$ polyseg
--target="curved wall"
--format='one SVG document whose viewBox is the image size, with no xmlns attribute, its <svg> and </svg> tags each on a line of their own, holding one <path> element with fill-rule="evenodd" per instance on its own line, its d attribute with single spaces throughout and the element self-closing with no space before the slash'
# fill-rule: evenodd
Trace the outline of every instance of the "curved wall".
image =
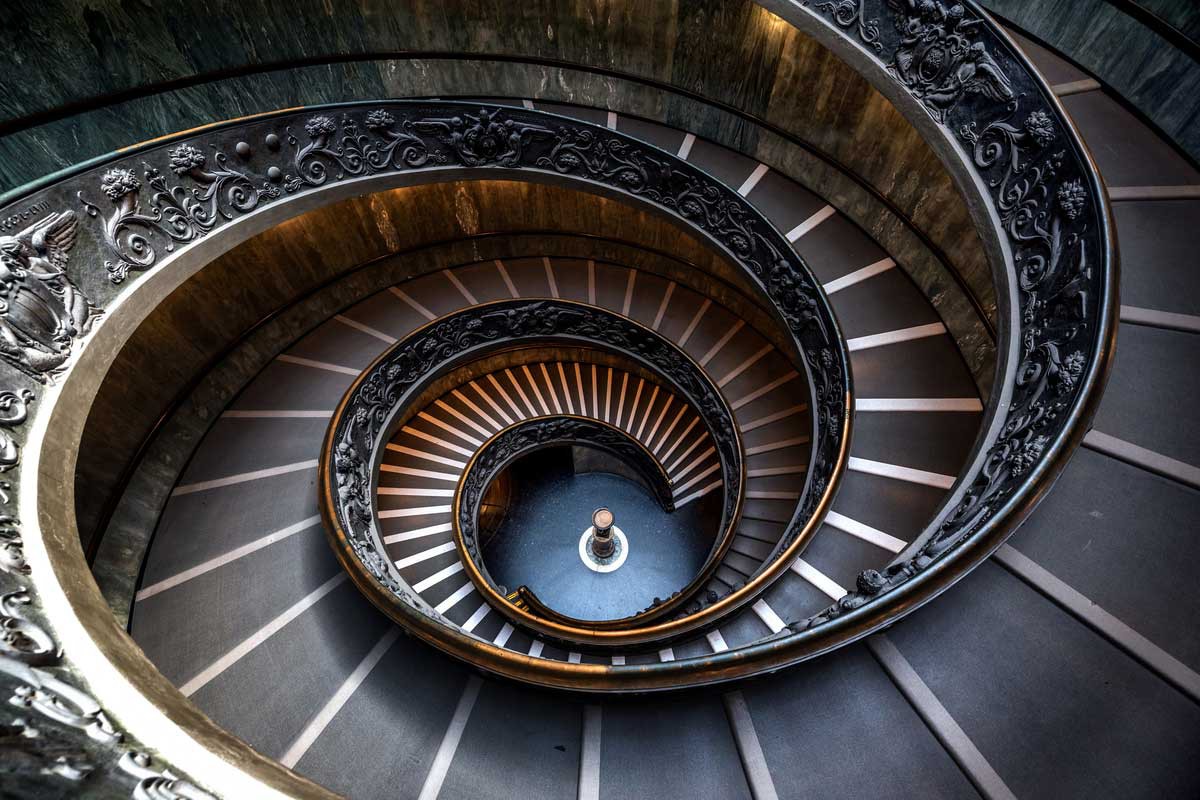
<svg viewBox="0 0 1200 800">
<path fill-rule="evenodd" d="M 687 282 L 702 284 L 708 295 L 745 310 L 753 322 L 755 311 L 732 287 L 743 282 L 734 269 L 709 247 L 650 212 L 592 194 L 550 185 L 494 180 L 419 185 L 346 200 L 290 220 L 243 243 L 185 283 L 160 303 L 113 359 L 102 388 L 93 401 L 78 458 L 76 474 L 78 525 L 87 550 L 114 492 L 121 489 L 122 470 L 178 395 L 232 345 L 261 321 L 364 264 L 361 293 L 465 260 L 521 255 L 504 239 L 469 241 L 469 237 L 495 231 L 511 235 L 529 232 L 547 236 L 575 232 L 627 242 L 670 254 L 718 278 L 690 275 Z M 765 312 L 757 312 L 761 329 L 772 330 Z M 597 241 L 592 257 L 603 257 L 603 241 Z M 388 258 L 404 251 L 418 251 L 407 257 Z M 343 298 L 345 306 L 359 297 L 353 294 Z M 440 242 L 448 246 L 419 251 Z"/>
<path fill-rule="evenodd" d="M 1123 8 L 1136 5 L 1164 18 L 1194 41 L 1200 33 L 1200 7 L 1191 0 L 1163 0 L 1137 3 L 1112 0 L 982 0 L 982 5 L 1044 41 L 1102 79 L 1174 141 L 1193 161 L 1200 160 L 1200 110 L 1194 101 L 1200 93 L 1200 62 Z"/>
<path fill-rule="evenodd" d="M 0 51 L 0 68 L 23 77 L 0 103 L 0 182 L 8 188 L 114 149 L 218 120 L 302 105 L 358 99 L 424 96 L 506 96 L 569 101 L 636 114 L 716 140 L 803 182 L 851 216 L 901 262 L 935 261 L 941 255 L 958 270 L 986 315 L 995 317 L 995 297 L 981 244 L 960 195 L 928 145 L 882 94 L 824 47 L 750 1 L 604 7 L 582 14 L 571 4 L 549 0 L 512 9 L 473 0 L 364 7 L 346 0 L 299 8 L 282 0 L 137 7 L 107 0 L 83 8 L 66 0 L 50 5 L 21 0 L 11 10 L 21 21 L 6 34 L 21 37 Z M 804 147 L 849 167 L 927 236 L 938 252 L 932 254 L 886 207 Z M 754 77 L 731 82 L 730 74 Z M 5 64 L 19 52 L 24 61 Z"/>
</svg>

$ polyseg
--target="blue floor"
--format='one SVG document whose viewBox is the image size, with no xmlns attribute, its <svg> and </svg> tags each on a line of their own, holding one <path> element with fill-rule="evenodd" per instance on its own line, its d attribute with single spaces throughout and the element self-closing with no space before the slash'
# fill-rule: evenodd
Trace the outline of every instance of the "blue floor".
<svg viewBox="0 0 1200 800">
<path fill-rule="evenodd" d="M 703 565 L 719 523 L 719 509 L 707 501 L 718 493 L 667 514 L 644 487 L 632 480 L 606 473 L 572 474 L 569 470 L 553 469 L 542 463 L 537 470 L 514 470 L 516 488 L 508 515 L 483 555 L 493 581 L 511 590 L 523 584 L 533 590 L 542 602 L 560 613 L 587 620 L 622 618 L 643 610 L 657 597 L 665 599 L 686 585 Z M 623 565 L 612 573 L 595 573 L 583 564 L 577 551 L 580 537 L 590 524 L 591 512 L 602 504 L 614 512 L 615 524 L 628 537 L 629 555 Z"/>
</svg>

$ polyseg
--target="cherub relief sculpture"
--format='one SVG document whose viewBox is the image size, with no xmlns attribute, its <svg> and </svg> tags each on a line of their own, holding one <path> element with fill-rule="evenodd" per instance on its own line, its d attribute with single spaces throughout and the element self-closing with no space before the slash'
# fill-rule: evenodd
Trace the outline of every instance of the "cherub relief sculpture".
<svg viewBox="0 0 1200 800">
<path fill-rule="evenodd" d="M 76 240 L 78 221 L 73 211 L 54 212 L 14 236 L 0 236 L 0 356 L 39 381 L 47 382 L 62 368 L 70 355 L 73 343 L 88 331 L 93 321 L 100 313 L 74 284 L 66 273 L 69 252 Z"/>
</svg>

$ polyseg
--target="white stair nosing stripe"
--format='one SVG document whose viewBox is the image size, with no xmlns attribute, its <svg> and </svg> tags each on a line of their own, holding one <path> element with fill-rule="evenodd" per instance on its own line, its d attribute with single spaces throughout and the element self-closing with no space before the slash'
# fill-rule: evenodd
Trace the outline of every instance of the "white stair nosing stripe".
<svg viewBox="0 0 1200 800">
<path fill-rule="evenodd" d="M 337 714 L 360 686 L 398 638 L 400 631 L 398 627 L 391 627 L 361 661 L 329 700 L 313 718 L 281 758 L 280 762 L 290 769 L 294 767 L 317 740 Z"/>
<path fill-rule="evenodd" d="M 584 416 L 588 415 L 584 385 L 581 367 L 579 362 L 574 362 L 574 370 L 578 396 L 579 406 L 579 413 Z"/>
<path fill-rule="evenodd" d="M 455 541 L 450 541 L 438 545 L 432 548 L 404 558 L 395 561 L 394 564 L 396 568 L 401 570 L 418 563 L 434 558 L 438 556 L 455 550 L 456 546 Z"/>
<path fill-rule="evenodd" d="M 460 562 L 455 562 L 413 585 L 413 589 L 416 593 L 420 594 L 454 574 L 462 570 L 464 565 Z"/>
<path fill-rule="evenodd" d="M 380 487 L 376 490 L 378 496 L 434 497 L 453 497 L 455 490 L 451 489 L 439 489 L 407 487 Z"/>
<path fill-rule="evenodd" d="M 452 443 L 408 425 L 401 429 L 401 432 L 451 451 L 460 455 L 470 457 L 474 451 L 468 449 Z"/>
<path fill-rule="evenodd" d="M 540 658 L 544 648 L 544 641 L 537 639 L 533 639 L 528 652 L 528 655 L 533 658 Z"/>
<path fill-rule="evenodd" d="M 676 659 L 672 648 L 668 647 L 660 650 L 658 653 L 660 661 L 664 663 L 673 661 Z"/>
<path fill-rule="evenodd" d="M 708 434 L 708 430 L 702 430 L 695 440 L 686 448 L 666 470 L 669 474 L 673 474 L 682 462 L 698 447 L 705 441 Z M 665 461 L 667 456 L 663 456 Z M 683 477 L 681 475 L 676 477 Z M 687 432 L 685 431 L 685 437 Z"/>
<path fill-rule="evenodd" d="M 718 630 L 713 630 L 706 633 L 706 638 L 714 653 L 720 653 L 728 650 L 729 648 L 722 635 Z"/>
<path fill-rule="evenodd" d="M 567 377 L 562 362 L 556 362 L 556 367 L 560 380 L 560 385 L 562 389 L 568 414 L 575 414 L 575 409 Z"/>
<path fill-rule="evenodd" d="M 738 189 L 738 193 L 744 197 L 752 191 L 769 169 L 767 165 L 759 163 L 744 181 Z"/>
<path fill-rule="evenodd" d="M 747 499 L 784 500 L 795 500 L 799 498 L 799 493 L 790 491 L 777 491 L 747 490 L 746 495 Z"/>
<path fill-rule="evenodd" d="M 235 409 L 226 411 L 221 414 L 221 418 L 240 419 L 300 418 L 328 418 L 332 416 L 334 410 L 245 410 Z"/>
<path fill-rule="evenodd" d="M 599 383 L 597 365 L 591 364 L 591 385 L 592 417 L 600 418 L 600 413 L 598 399 Z"/>
<path fill-rule="evenodd" d="M 358 376 L 362 370 L 330 363 L 284 354 L 276 356 L 276 360 L 282 362 L 345 375 Z"/>
<path fill-rule="evenodd" d="M 493 431 L 497 430 L 501 427 L 499 423 L 468 397 L 459 389 L 454 389 L 451 394 L 467 407 L 471 411 L 479 416 Z M 458 418 L 466 424 L 472 424 L 463 414 Z M 486 429 L 479 429 L 485 435 L 491 435 Z M 454 408 L 445 403 L 445 406 L 448 410 Z M 456 408 L 453 412 L 457 412 Z"/>
<path fill-rule="evenodd" d="M 631 433 L 636 419 L 641 397 L 645 387 L 645 378 L 639 378 L 639 382 L 635 392 L 626 422 L 625 428 L 626 432 Z"/>
<path fill-rule="evenodd" d="M 984 408 L 979 398 L 855 398 L 854 403 L 855 412 L 981 412 Z"/>
<path fill-rule="evenodd" d="M 402 290 L 395 286 L 391 286 L 388 291 L 403 301 L 429 321 L 436 320 L 436 315 L 423 305 Z"/>
<path fill-rule="evenodd" d="M 831 510 L 824 519 L 825 523 L 841 531 L 861 539 L 893 553 L 899 553 L 907 546 L 907 542 L 863 523 Z"/>
<path fill-rule="evenodd" d="M 381 470 L 386 472 L 449 482 L 457 482 L 460 476 L 456 473 L 445 473 L 389 464 L 390 465 L 381 465 Z"/>
<path fill-rule="evenodd" d="M 539 415 L 537 409 L 529 399 L 523 388 L 518 381 L 516 376 L 509 368 L 505 368 L 504 373 L 525 405 L 529 416 L 535 417 Z"/>
<path fill-rule="evenodd" d="M 581 653 L 573 651 L 568 652 L 568 663 L 575 664 L 581 663 Z"/>
<path fill-rule="evenodd" d="M 452 509 L 452 505 L 440 505 L 436 506 L 429 506 L 394 509 L 382 509 L 377 512 L 378 519 L 390 519 L 403 518 L 415 516 L 424 516 L 450 513 Z"/>
<path fill-rule="evenodd" d="M 468 633 L 472 633 L 477 626 L 488 616 L 492 609 L 488 602 L 484 601 L 462 625 L 462 630 Z"/>
<path fill-rule="evenodd" d="M 931 732 L 965 774 L 981 796 L 989 800 L 1016 800 L 1015 796 L 917 673 L 885 634 L 876 634 L 865 639 L 868 649 Z"/>
<path fill-rule="evenodd" d="M 348 574 L 344 572 L 339 572 L 237 645 L 180 687 L 180 691 L 186 696 L 191 696 L 284 627 L 318 602 L 345 580 Z"/>
<path fill-rule="evenodd" d="M 628 317 L 630 312 L 637 272 L 633 268 L 629 268 L 625 294 L 623 300 L 622 311 L 622 315 Z"/>
<path fill-rule="evenodd" d="M 234 561 L 242 557 L 322 523 L 320 515 L 315 515 L 302 521 L 281 529 L 215 557 L 140 589 L 135 596 L 135 602 L 139 602 Z"/>
<path fill-rule="evenodd" d="M 642 419 L 634 436 L 645 445 L 645 441 L 641 438 L 649 419 L 660 391 L 660 387 L 655 385 L 644 412 Z"/>
<path fill-rule="evenodd" d="M 547 256 L 543 256 L 542 260 L 551 296 L 556 299 L 560 299 L 559 291 L 551 263 Z"/>
<path fill-rule="evenodd" d="M 616 112 L 611 110 L 607 112 L 606 123 L 606 127 L 611 130 L 617 130 L 618 124 L 618 117 Z"/>
<path fill-rule="evenodd" d="M 600 783 L 602 748 L 602 709 L 600 705 L 586 704 L 583 711 L 579 771 L 577 783 L 576 800 L 600 800 Z"/>
<path fill-rule="evenodd" d="M 807 465 L 789 465 L 782 466 L 747 470 L 747 478 L 755 478 L 768 477 L 782 475 L 801 474 L 807 471 Z"/>
<path fill-rule="evenodd" d="M 764 600 L 759 599 L 752 605 L 752 609 L 759 618 L 768 628 L 772 634 L 777 634 L 786 628 L 786 624 L 770 606 Z"/>
<path fill-rule="evenodd" d="M 662 320 L 668 307 L 669 301 L 673 293 L 676 286 L 675 282 L 671 280 L 668 284 L 652 325 L 653 330 L 658 331 Z"/>
<path fill-rule="evenodd" d="M 470 675 L 465 686 L 454 713 L 436 753 L 417 800 L 437 800 L 480 691 L 483 682 L 477 675 Z"/>
<path fill-rule="evenodd" d="M 684 138 L 677 152 L 677 157 L 683 160 L 687 160 L 696 139 L 695 135 L 691 133 L 686 133 Z"/>
<path fill-rule="evenodd" d="M 851 456 L 848 460 L 847 468 L 851 470 L 942 489 L 949 489 L 954 485 L 956 478 L 952 476 L 881 462 Z"/>
<path fill-rule="evenodd" d="M 512 298 L 517 300 L 520 296 L 510 277 L 508 272 L 503 263 L 500 259 L 494 259 L 494 263 L 502 279 Z"/>
<path fill-rule="evenodd" d="M 474 590 L 474 585 L 471 581 L 467 581 L 444 600 L 435 606 L 435 611 L 440 614 L 444 614 L 450 610 Z M 461 563 L 459 565 L 461 569 Z"/>
<path fill-rule="evenodd" d="M 830 295 L 875 276 L 884 273 L 897 265 L 892 258 L 886 258 L 826 283 L 822 288 L 826 294 Z"/>
<path fill-rule="evenodd" d="M 595 272 L 595 265 L 594 260 L 589 259 L 587 263 L 587 283 L 588 303 L 591 305 L 596 305 Z"/>
<path fill-rule="evenodd" d="M 1200 184 L 1182 184 L 1180 185 L 1134 186 L 1107 186 L 1110 201 L 1154 201 L 1184 199 L 1200 199 Z"/>
<path fill-rule="evenodd" d="M 491 436 L 492 432 L 440 398 L 434 401 L 437 407 L 485 438 Z M 492 425 L 493 430 L 500 428 L 495 421 L 456 389 L 452 391 L 453 395 L 466 405 L 475 413 L 479 414 L 482 419 Z M 482 441 L 472 437 L 472 441 Z"/>
<path fill-rule="evenodd" d="M 646 435 L 644 443 L 649 449 L 653 440 L 674 400 L 674 396 L 668 393 L 664 404 L 654 424 L 651 429 Z"/>
<path fill-rule="evenodd" d="M 852 352 L 946 334 L 946 329 L 943 323 L 939 322 L 870 335 L 852 338 L 846 341 L 847 349 Z"/>
<path fill-rule="evenodd" d="M 624 406 L 626 393 L 628 388 L 629 373 L 623 373 L 623 376 L 616 414 L 613 423 L 616 427 L 620 427 Z"/>
<path fill-rule="evenodd" d="M 802 413 L 808 409 L 808 403 L 802 403 L 786 409 L 752 421 L 747 423 L 741 427 L 742 432 L 746 433 L 781 420 L 799 413 Z"/>
<path fill-rule="evenodd" d="M 455 274 L 451 269 L 444 269 L 443 273 L 470 305 L 477 305 L 478 302 L 475 296 L 467 288 Z"/>
<path fill-rule="evenodd" d="M 503 647 L 506 645 L 515 629 L 510 623 L 505 622 L 496 636 L 492 643 L 499 647 Z"/>
<path fill-rule="evenodd" d="M 425 411 L 419 411 L 417 417 L 478 448 L 483 445 L 483 440 L 465 432 Z"/>
<path fill-rule="evenodd" d="M 1058 97 L 1064 97 L 1072 95 L 1102 89 L 1101 84 L 1096 80 L 1092 78 L 1085 78 L 1078 80 L 1056 84 L 1050 87 L 1052 92 Z"/>
<path fill-rule="evenodd" d="M 794 572 L 835 601 L 839 600 L 848 593 L 846 589 L 842 587 L 833 580 L 801 558 L 797 558 L 790 567 Z"/>
<path fill-rule="evenodd" d="M 487 375 L 488 380 L 501 396 L 508 405 L 514 416 L 509 418 L 506 413 L 501 410 L 501 416 L 505 418 L 508 424 L 512 424 L 516 420 L 524 419 L 525 415 L 500 383 L 493 372 Z M 499 409 L 498 404 L 495 408 Z M 489 402 L 492 402 L 489 396 Z"/>
<path fill-rule="evenodd" d="M 711 300 L 706 298 L 703 302 L 682 334 L 678 344 L 680 348 L 684 347 L 704 315 L 712 304 Z"/>
<path fill-rule="evenodd" d="M 808 233 L 837 212 L 831 205 L 826 205 L 820 209 L 802 222 L 789 231 L 786 235 L 787 240 L 793 243 Z"/>
<path fill-rule="evenodd" d="M 1161 311 L 1131 306 L 1124 305 L 1120 306 L 1120 322 L 1153 327 L 1190 333 L 1200 333 L 1200 316 Z"/>
<path fill-rule="evenodd" d="M 672 421 L 652 449 L 656 456 L 678 423 L 682 418 L 688 407 L 686 403 L 681 401 L 680 407 L 673 418 Z"/>
<path fill-rule="evenodd" d="M 522 105 L 525 109 L 530 110 L 535 110 L 534 104 L 531 100 L 527 99 L 522 99 Z"/>
<path fill-rule="evenodd" d="M 416 458 L 427 460 L 456 468 L 460 470 L 465 469 L 466 462 L 456 460 L 401 445 L 396 445 L 390 442 L 386 444 L 385 449 L 392 452 L 398 452 Z M 381 465 L 381 470 L 386 471 L 387 464 Z"/>
<path fill-rule="evenodd" d="M 720 467 L 720 463 L 716 462 L 690 479 L 686 482 L 673 490 L 673 495 L 678 495 L 714 472 Z"/>
<path fill-rule="evenodd" d="M 723 485 L 720 479 L 709 484 L 698 491 L 674 503 L 677 510 L 715 490 Z"/>
<path fill-rule="evenodd" d="M 677 473 L 673 472 L 674 467 L 684 458 L 686 458 L 687 453 L 683 454 L 668 471 L 672 474 L 671 482 L 677 482 L 687 475 L 690 471 L 701 464 L 706 458 L 715 453 L 715 446 L 711 446 L 694 459 L 683 469 Z"/>
<path fill-rule="evenodd" d="M 992 556 L 1008 570 L 1105 637 L 1194 700 L 1200 701 L 1200 674 L 1177 659 L 1050 572 L 1008 544 L 1003 544 Z"/>
<path fill-rule="evenodd" d="M 1129 442 L 1093 429 L 1086 434 L 1082 443 L 1089 448 L 1137 467 L 1185 484 L 1200 490 L 1200 468 L 1147 449 Z"/>
<path fill-rule="evenodd" d="M 611 655 L 611 664 L 614 666 L 622 666 L 626 665 L 626 656 L 622 655 Z"/>
<path fill-rule="evenodd" d="M 742 362 L 736 366 L 728 373 L 718 381 L 718 387 L 723 388 L 730 382 L 735 379 L 752 366 L 764 357 L 774 349 L 773 345 L 767 344 L 761 348 Z"/>
<path fill-rule="evenodd" d="M 739 319 L 735 323 L 703 356 L 699 361 L 700 367 L 705 367 L 745 325 L 745 320 Z"/>
<path fill-rule="evenodd" d="M 427 536 L 443 533 L 448 533 L 452 531 L 452 523 L 447 522 L 415 529 L 394 534 L 387 535 L 382 538 L 383 544 L 393 544 L 413 540 Z"/>
<path fill-rule="evenodd" d="M 722 698 L 729 724 L 741 762 L 746 780 L 753 800 L 780 800 L 778 795 L 750 712 L 749 706 L 740 689 L 726 694 Z"/>
<path fill-rule="evenodd" d="M 379 330 L 344 315 L 339 314 L 334 316 L 334 319 L 343 324 L 359 331 L 365 334 L 389 344 L 393 344 L 397 342 L 397 338 Z"/>
<path fill-rule="evenodd" d="M 731 404 L 731 410 L 735 411 L 767 394 L 777 388 L 799 377 L 799 372 L 793 371 L 772 381 Z"/>
<path fill-rule="evenodd" d="M 607 367 L 607 378 L 605 388 L 605 395 L 604 414 L 603 418 L 605 422 L 610 422 L 611 396 L 612 392 L 613 376 L 614 372 L 612 367 Z"/>
<path fill-rule="evenodd" d="M 319 462 L 315 460 L 301 462 L 242 473 L 224 477 L 177 486 L 171 493 L 172 497 L 180 496 L 267 478 L 317 468 Z"/>
<path fill-rule="evenodd" d="M 563 414 L 563 408 L 558 398 L 553 381 L 545 363 L 540 363 L 539 368 L 546 383 L 547 389 L 551 397 L 551 400 L 557 414 Z"/>
<path fill-rule="evenodd" d="M 793 446 L 798 446 L 811 443 L 810 437 L 806 435 L 785 440 L 781 440 L 745 449 L 745 454 L 747 457 L 761 454 Z"/>
<path fill-rule="evenodd" d="M 700 419 L 698 415 L 693 417 L 690 423 L 676 439 L 669 449 L 660 456 L 660 462 L 666 461 L 671 455 L 687 437 L 693 428 L 699 423 Z M 686 404 L 681 410 L 687 410 Z M 671 433 L 669 428 L 667 434 Z"/>
</svg>

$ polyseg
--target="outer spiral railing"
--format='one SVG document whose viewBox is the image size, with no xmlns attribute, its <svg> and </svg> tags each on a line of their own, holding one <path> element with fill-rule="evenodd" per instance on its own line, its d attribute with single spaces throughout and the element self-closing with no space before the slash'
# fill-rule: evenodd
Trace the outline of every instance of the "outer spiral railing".
<svg viewBox="0 0 1200 800">
<path fill-rule="evenodd" d="M 747 268 L 796 337 L 818 395 L 819 429 L 842 434 L 817 440 L 815 464 L 836 464 L 844 452 L 848 377 L 829 309 L 784 242 L 706 176 L 617 134 L 542 114 L 437 104 L 379 104 L 275 115 L 216 127 L 106 157 L 29 186 L 0 209 L 0 249 L 7 288 L 42 286 L 36 318 L 22 319 L 5 309 L 0 392 L 0 471 L 5 472 L 0 557 L 0 683 L 23 717 L 47 730 L 30 751 L 68 780 L 88 775 L 117 795 L 208 798 L 195 779 L 227 796 L 325 796 L 324 791 L 262 758 L 215 727 L 152 671 L 108 615 L 81 557 L 58 466 L 71 460 L 60 448 L 76 440 L 87 404 L 74 398 L 131 328 L 125 307 L 154 301 L 159 272 L 180 283 L 214 251 L 289 215 L 289 202 L 414 180 L 472 173 L 570 178 L 662 208 L 707 235 Z M 1001 307 L 999 376 L 977 451 L 934 523 L 886 570 L 861 576 L 857 591 L 820 616 L 738 652 L 727 664 L 699 663 L 644 669 L 643 688 L 726 679 L 779 667 L 862 637 L 934 597 L 998 546 L 1042 497 L 1087 429 L 1113 349 L 1116 271 L 1111 219 L 1100 177 L 1053 94 L 1012 43 L 972 2 L 955 5 L 872 0 L 770 1 L 764 3 L 854 64 L 917 126 L 955 176 L 990 251 Z M 619 669 L 575 664 L 589 681 L 614 675 Z M 820 517 L 822 493 L 816 485 L 803 515 Z"/>
</svg>

